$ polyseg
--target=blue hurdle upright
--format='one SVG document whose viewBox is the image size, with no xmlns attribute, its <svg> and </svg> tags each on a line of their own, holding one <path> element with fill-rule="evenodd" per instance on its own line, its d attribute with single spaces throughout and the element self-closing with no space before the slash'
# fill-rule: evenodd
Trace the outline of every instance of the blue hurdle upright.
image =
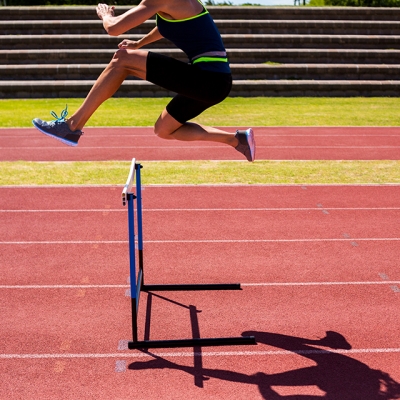
<svg viewBox="0 0 400 400">
<path fill-rule="evenodd" d="M 133 158 L 131 164 L 128 178 L 122 192 L 122 200 L 123 206 L 127 205 L 128 213 L 129 262 L 130 266 L 130 291 L 132 311 L 132 331 L 133 339 L 128 344 L 128 349 L 147 348 L 199 347 L 207 346 L 248 345 L 256 345 L 255 337 L 251 336 L 207 338 L 172 339 L 160 340 L 138 340 L 138 311 L 140 295 L 141 291 L 149 292 L 162 291 L 187 291 L 210 290 L 241 290 L 240 283 L 216 284 L 155 284 L 145 285 L 144 280 L 143 241 L 142 214 L 141 173 L 142 165 Z M 135 208 L 136 210 L 136 222 L 138 233 L 137 238 L 135 235 Z M 136 193 L 133 193 L 134 186 Z M 191 316 L 196 313 L 191 312 Z"/>
</svg>

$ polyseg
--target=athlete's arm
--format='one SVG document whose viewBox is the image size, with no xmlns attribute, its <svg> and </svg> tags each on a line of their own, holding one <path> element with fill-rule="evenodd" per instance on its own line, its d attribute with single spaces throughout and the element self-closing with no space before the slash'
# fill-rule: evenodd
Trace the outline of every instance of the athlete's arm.
<svg viewBox="0 0 400 400">
<path fill-rule="evenodd" d="M 150 18 L 159 11 L 158 0 L 143 0 L 139 5 L 118 16 L 114 15 L 115 7 L 103 3 L 99 3 L 96 9 L 97 14 L 100 19 L 102 19 L 104 28 L 110 36 L 117 36 L 124 33 L 133 28 L 141 24 Z"/>
<path fill-rule="evenodd" d="M 121 49 L 131 48 L 129 49 L 138 49 L 148 44 L 157 41 L 164 37 L 159 33 L 157 26 L 154 29 L 141 39 L 138 41 L 134 41 L 126 39 L 125 39 L 120 43 L 117 46 Z"/>
</svg>

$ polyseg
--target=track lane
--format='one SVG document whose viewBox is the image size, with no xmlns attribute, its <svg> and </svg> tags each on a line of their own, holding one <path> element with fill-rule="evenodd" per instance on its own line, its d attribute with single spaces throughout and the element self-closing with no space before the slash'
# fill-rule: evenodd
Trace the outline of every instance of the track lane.
<svg viewBox="0 0 400 400">
<path fill-rule="evenodd" d="M 0 188 L 1 218 L 8 228 L 1 231 L 1 237 L 42 238 L 54 237 L 62 240 L 59 244 L 41 245 L 20 244 L 2 245 L 2 266 L 5 271 L 0 280 L 0 300 L 3 322 L 0 331 L 4 340 L 0 354 L 0 373 L 6 383 L 0 390 L 18 397 L 57 398 L 74 399 L 90 395 L 94 398 L 150 398 L 156 392 L 159 399 L 266 398 L 275 395 L 342 396 L 371 398 L 378 382 L 374 370 L 384 371 L 395 381 L 400 382 L 398 367 L 398 293 L 391 288 L 399 279 L 397 241 L 367 241 L 353 245 L 354 233 L 397 233 L 397 228 L 391 223 L 398 212 L 399 186 L 211 187 L 149 187 L 144 191 L 145 233 L 157 240 L 145 244 L 146 279 L 180 282 L 196 277 L 196 282 L 240 280 L 245 283 L 274 283 L 270 285 L 244 286 L 241 292 L 158 293 L 152 296 L 151 315 L 146 314 L 148 296 L 143 294 L 140 309 L 140 337 L 149 334 L 152 339 L 191 336 L 193 328 L 188 309 L 191 304 L 196 307 L 201 336 L 237 335 L 250 330 L 257 335 L 259 345 L 246 347 L 162 350 L 150 353 L 119 349 L 119 341 L 129 339 L 130 302 L 125 293 L 128 264 L 126 248 L 126 210 L 120 206 L 120 192 L 114 188 Z M 229 238 L 250 236 L 255 239 L 271 235 L 270 242 L 237 243 L 233 246 L 223 241 L 207 243 L 159 242 L 155 233 L 164 235 L 179 223 L 185 228 L 172 233 L 178 240 L 205 237 L 203 228 L 220 237 L 225 230 Z M 332 353 L 319 341 L 327 331 L 336 331 L 345 337 L 352 349 Z M 106 239 L 118 234 L 124 243 L 106 244 L 103 238 L 90 243 L 72 244 L 62 242 L 66 238 L 88 238 L 87 230 Z M 314 242 L 276 242 L 271 234 L 297 234 L 314 233 Z M 332 229 L 347 228 L 338 241 L 321 241 Z M 44 288 L 45 283 L 77 285 L 70 288 Z M 255 210 L 257 220 L 253 223 L 253 211 L 234 219 L 235 214 L 263 207 L 269 210 Z M 5 284 L 37 285 L 32 288 L 1 288 Z M 108 281 L 119 286 L 110 288 L 97 286 Z M 301 370 L 300 386 L 293 379 Z M 70 212 L 72 206 L 81 208 L 81 212 Z M 300 215 L 295 224 L 290 217 Z M 172 209 L 161 211 L 163 205 Z"/>
<path fill-rule="evenodd" d="M 86 128 L 78 147 L 72 148 L 50 139 L 33 128 L 0 129 L 0 158 L 5 161 L 25 160 L 30 161 L 81 161 L 130 160 L 133 154 L 140 161 L 157 160 L 243 160 L 243 156 L 228 146 L 206 142 L 188 142 L 163 140 L 155 136 L 152 128 L 147 127 L 123 128 Z M 396 127 L 255 127 L 258 160 L 397 160 L 400 149 L 400 128 Z M 244 127 L 222 127 L 222 129 L 233 132 Z"/>
</svg>

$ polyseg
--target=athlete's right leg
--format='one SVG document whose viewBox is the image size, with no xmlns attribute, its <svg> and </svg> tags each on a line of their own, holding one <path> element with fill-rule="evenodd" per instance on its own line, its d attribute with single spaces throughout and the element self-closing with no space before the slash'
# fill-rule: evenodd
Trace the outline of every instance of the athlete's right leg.
<svg viewBox="0 0 400 400">
<path fill-rule="evenodd" d="M 157 121 L 154 127 L 154 131 L 157 136 L 164 139 L 173 139 L 183 141 L 206 141 L 223 143 L 236 147 L 239 143 L 239 142 L 234 133 L 230 133 L 219 129 L 198 124 L 190 122 L 181 123 L 171 116 L 168 111 L 164 109 Z"/>
<path fill-rule="evenodd" d="M 132 75 L 142 79 L 146 79 L 146 69 L 147 51 L 123 49 L 116 52 L 113 58 L 97 80 L 84 101 L 77 111 L 67 120 L 67 124 L 72 131 L 81 130 L 91 116 L 103 102 L 115 94 L 127 76 Z"/>
<path fill-rule="evenodd" d="M 236 131 L 236 133 L 231 133 L 219 129 L 190 122 L 180 122 L 176 119 L 165 109 L 160 116 L 155 125 L 154 130 L 155 134 L 161 138 L 166 139 L 173 139 L 183 141 L 207 141 L 227 144 L 233 147 L 247 158 L 248 161 L 254 161 L 255 157 L 255 144 L 252 128 L 245 131 Z"/>
</svg>

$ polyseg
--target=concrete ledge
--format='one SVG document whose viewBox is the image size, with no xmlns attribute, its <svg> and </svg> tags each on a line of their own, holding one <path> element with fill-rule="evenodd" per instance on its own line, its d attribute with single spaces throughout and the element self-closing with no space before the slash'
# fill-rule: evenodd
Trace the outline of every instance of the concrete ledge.
<svg viewBox="0 0 400 400">
<path fill-rule="evenodd" d="M 292 6 L 284 7 L 267 7 L 263 6 L 257 7 L 219 6 L 209 6 L 208 9 L 212 16 L 217 19 L 301 19 L 331 20 L 335 19 L 346 20 L 392 20 L 396 21 L 400 20 L 400 8 L 370 7 L 296 7 Z M 96 18 L 95 10 L 95 6 L 20 6 L 16 7 L 0 7 L 0 19 L 7 20 L 45 20 L 54 18 L 67 20 L 72 19 L 84 20 Z M 118 16 L 132 7 L 126 6 L 116 6 L 116 13 Z"/>
<path fill-rule="evenodd" d="M 400 35 L 308 35 L 286 34 L 261 34 L 257 35 L 253 34 L 223 34 L 222 36 L 226 48 L 237 49 L 264 48 L 268 49 L 277 48 L 323 48 L 328 49 L 340 47 L 342 49 L 400 49 Z M 1 48 L 5 50 L 48 49 L 90 49 L 100 46 L 112 50 L 117 50 L 117 45 L 121 42 L 121 37 L 113 37 L 103 34 L 64 34 L 60 35 L 46 34 L 41 35 L 31 34 L 23 35 L 0 35 Z M 173 44 L 167 40 L 163 39 L 147 46 L 146 49 L 165 48 L 174 48 Z M 129 34 L 122 37 L 132 40 L 138 40 L 144 36 L 140 34 Z"/>
<path fill-rule="evenodd" d="M 271 97 L 353 97 L 357 96 L 372 97 L 396 97 L 400 96 L 400 81 L 298 81 L 286 80 L 274 81 L 254 80 L 234 81 L 230 97 L 256 97 L 260 96 Z M 85 97 L 95 81 L 50 81 L 46 82 L 28 81 L 1 81 L 0 86 L 0 98 L 32 98 Z M 114 97 L 172 97 L 174 93 L 147 82 L 141 81 L 125 81 Z"/>
<path fill-rule="evenodd" d="M 369 65 L 347 64 L 280 64 L 276 65 L 260 64 L 231 64 L 231 68 L 234 79 L 239 80 L 279 80 L 283 79 L 310 80 L 385 80 L 398 79 L 400 76 L 400 65 L 387 65 L 373 64 Z M 32 65 L 0 65 L 0 81 L 11 80 L 11 81 L 26 80 L 44 81 L 67 80 L 95 80 L 105 68 L 107 64 L 74 64 L 70 65 L 62 64 L 51 64 L 47 65 L 36 64 Z M 128 80 L 137 79 L 128 76 Z"/>
<path fill-rule="evenodd" d="M 251 20 L 247 19 L 239 20 L 220 20 L 216 19 L 215 22 L 221 34 L 294 34 L 321 34 L 356 35 L 360 34 L 369 35 L 400 35 L 400 21 L 327 21 L 305 20 Z M 23 35 L 28 32 L 31 34 L 52 34 L 56 35 L 65 34 L 105 34 L 104 28 L 101 20 L 46 20 L 14 21 L 0 20 L 0 31 L 4 35 Z M 129 34 L 145 34 L 155 27 L 155 20 L 148 20 L 137 27 L 127 32 Z"/>
<path fill-rule="evenodd" d="M 267 62 L 284 63 L 323 64 L 355 64 L 400 64 L 400 50 L 360 49 L 296 49 L 227 49 L 229 59 L 231 63 L 254 63 L 258 64 Z M 71 49 L 53 50 L 55 49 L 37 50 L 0 50 L 0 57 L 3 65 L 18 64 L 69 64 L 108 63 L 116 51 L 112 49 L 106 49 L 102 50 L 96 49 L 89 50 Z M 188 62 L 186 55 L 178 49 L 171 49 L 161 48 L 153 51 Z"/>
<path fill-rule="evenodd" d="M 398 97 L 400 94 L 400 81 L 304 81 L 281 80 L 279 81 L 235 81 L 232 96 L 255 97 L 259 96 L 272 97 L 356 97 L 360 96 L 367 97 L 380 97 L 384 96 L 389 97 Z"/>
</svg>

